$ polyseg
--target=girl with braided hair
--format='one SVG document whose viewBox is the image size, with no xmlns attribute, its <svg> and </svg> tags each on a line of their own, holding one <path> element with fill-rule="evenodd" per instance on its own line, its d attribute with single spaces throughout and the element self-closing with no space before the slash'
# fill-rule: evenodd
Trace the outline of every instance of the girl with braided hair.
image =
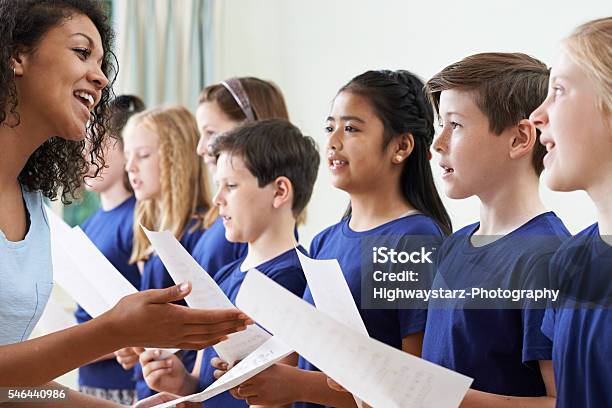
<svg viewBox="0 0 612 408">
<path fill-rule="evenodd" d="M 362 246 L 382 244 L 400 251 L 409 250 L 413 236 L 437 244 L 452 230 L 450 220 L 435 187 L 429 160 L 431 156 L 429 150 L 434 134 L 434 121 L 433 110 L 423 90 L 424 83 L 409 71 L 367 71 L 354 78 L 340 90 L 333 102 L 325 127 L 327 135 L 327 161 L 334 186 L 348 193 L 350 197 L 349 209 L 340 222 L 324 230 L 313 239 L 310 249 L 310 256 L 317 259 L 337 259 L 370 336 L 387 344 L 415 355 L 420 356 L 426 316 L 424 309 L 403 310 L 362 308 L 362 274 Z M 232 395 L 251 405 L 278 405 L 295 403 L 300 407 L 326 406 L 353 407 L 355 402 L 351 394 L 329 388 L 326 375 L 300 356 L 298 368 L 288 364 L 276 364 L 232 390 Z M 306 302 L 315 303 L 308 287 L 303 295 Z M 217 376 L 223 373 L 223 361 L 212 362 L 219 369 Z"/>
</svg>

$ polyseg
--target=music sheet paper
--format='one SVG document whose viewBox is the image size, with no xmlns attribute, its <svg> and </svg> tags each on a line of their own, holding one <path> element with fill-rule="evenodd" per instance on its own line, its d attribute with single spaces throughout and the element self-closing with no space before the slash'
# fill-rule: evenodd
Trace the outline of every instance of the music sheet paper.
<svg viewBox="0 0 612 408">
<path fill-rule="evenodd" d="M 352 394 L 374 407 L 404 408 L 417 407 L 457 407 L 470 386 L 472 379 L 421 359 L 368 337 L 310 305 L 257 271 L 251 269 L 245 278 L 237 298 L 238 307 L 309 361 L 335 380 Z"/>
<path fill-rule="evenodd" d="M 222 308 L 236 308 L 208 273 L 200 266 L 180 243 L 169 231 L 157 232 L 151 231 L 141 226 L 172 278 L 177 283 L 188 281 L 192 281 L 192 291 L 185 299 L 190 307 L 203 309 Z M 229 335 L 228 339 L 214 346 L 215 350 L 220 357 L 228 363 L 230 367 L 237 361 L 242 360 L 264 343 L 272 336 L 257 325 L 249 325 L 246 330 Z"/>
</svg>

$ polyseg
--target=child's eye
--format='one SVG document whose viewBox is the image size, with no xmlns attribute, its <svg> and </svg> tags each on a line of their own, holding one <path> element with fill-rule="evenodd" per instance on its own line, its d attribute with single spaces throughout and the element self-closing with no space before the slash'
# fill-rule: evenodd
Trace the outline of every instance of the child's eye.
<svg viewBox="0 0 612 408">
<path fill-rule="evenodd" d="M 462 126 L 459 123 L 452 121 L 450 123 L 451 128 L 454 130 Z"/>
<path fill-rule="evenodd" d="M 138 158 L 143 159 L 145 159 L 149 157 L 151 155 L 147 153 L 143 153 L 145 154 L 140 154 L 139 153 Z"/>
<path fill-rule="evenodd" d="M 556 85 L 558 86 L 553 86 L 552 89 L 553 96 L 557 97 L 558 96 L 563 93 L 564 90 L 563 87 Z"/>
<path fill-rule="evenodd" d="M 91 50 L 87 48 L 73 48 L 73 52 L 74 50 L 78 55 L 79 53 L 80 58 L 84 60 L 88 58 L 91 54 Z"/>
<path fill-rule="evenodd" d="M 325 132 L 328 133 L 332 133 L 333 131 L 333 127 L 331 126 L 325 126 L 324 129 Z"/>
<path fill-rule="evenodd" d="M 348 125 L 344 127 L 345 131 L 351 133 L 356 132 L 359 130 L 349 125 Z"/>
<path fill-rule="evenodd" d="M 237 184 L 233 183 L 226 183 L 226 187 L 229 189 L 233 189 L 233 188 L 237 187 Z"/>
</svg>

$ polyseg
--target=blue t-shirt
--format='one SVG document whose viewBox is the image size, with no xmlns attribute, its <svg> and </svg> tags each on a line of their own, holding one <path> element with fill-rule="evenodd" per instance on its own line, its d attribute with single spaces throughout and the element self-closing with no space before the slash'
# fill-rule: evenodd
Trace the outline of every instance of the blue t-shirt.
<svg viewBox="0 0 612 408">
<path fill-rule="evenodd" d="M 136 200 L 132 195 L 118 206 L 108 211 L 100 209 L 91 216 L 82 224 L 82 228 L 85 233 L 95 245 L 120 273 L 136 288 L 140 287 L 140 274 L 136 264 L 129 265 L 128 262 L 132 252 L 133 230 L 133 214 Z M 133 370 L 124 370 L 115 359 L 109 359 L 82 366 L 79 370 L 79 385 L 107 389 L 135 389 L 135 384 L 133 377 Z M 82 323 L 92 319 L 78 304 L 75 316 L 78 322 Z"/>
<path fill-rule="evenodd" d="M 474 378 L 472 388 L 485 392 L 513 396 L 545 396 L 546 391 L 538 365 L 538 361 L 551 359 L 551 343 L 540 331 L 546 301 L 541 301 L 542 307 L 536 308 L 527 304 L 513 308 L 471 308 L 469 303 L 481 307 L 478 300 L 461 301 L 453 307 L 445 300 L 430 300 L 422 354 L 422 358 Z M 548 276 L 548 264 L 554 252 L 569 233 L 559 218 L 553 212 L 547 212 L 532 219 L 517 229 L 491 243 L 478 247 L 473 246 L 470 240 L 473 234 L 479 227 L 479 223 L 470 225 L 456 232 L 443 243 L 437 258 L 437 273 L 431 289 L 465 289 L 469 292 L 472 287 L 526 288 L 525 283 L 534 277 Z"/>
<path fill-rule="evenodd" d="M 256 267 L 256 269 L 297 296 L 302 296 L 306 284 L 306 280 L 295 250 L 291 249 Z M 215 277 L 219 286 L 230 300 L 234 303 L 246 273 L 240 270 L 244 257 L 227 265 L 220 270 Z M 213 376 L 214 368 L 210 365 L 210 361 L 217 356 L 215 350 L 211 347 L 204 350 L 199 382 L 200 391 L 204 389 L 215 381 Z M 208 400 L 204 404 L 206 408 L 217 407 L 223 408 L 230 407 L 248 407 L 245 401 L 233 398 L 227 391 Z M 302 253 L 306 253 L 303 247 L 297 247 Z"/>
<path fill-rule="evenodd" d="M 230 263 L 245 256 L 247 252 L 247 243 L 233 243 L 228 241 L 225 236 L 225 228 L 220 216 L 206 231 L 199 240 L 195 246 L 192 253 L 193 258 L 213 277 L 221 268 Z"/>
<path fill-rule="evenodd" d="M 609 303 L 612 298 L 612 286 L 610 282 L 612 275 L 612 247 L 602 240 L 599 231 L 598 224 L 594 224 L 563 244 L 550 261 L 551 275 L 572 281 L 572 285 L 592 286 L 584 289 L 597 296 L 589 299 L 582 296 L 582 300 L 599 299 L 607 299 L 607 307 L 600 307 L 601 303 L 592 304 L 590 308 L 580 307 L 575 308 L 570 305 L 547 309 L 542 324 L 542 331 L 553 343 L 553 361 L 557 394 L 557 408 L 589 408 L 612 407 L 612 315 Z M 590 294 L 582 291 L 583 296 Z"/>
<path fill-rule="evenodd" d="M 141 285 L 141 290 L 166 288 L 175 285 L 175 283 L 162 262 L 158 255 L 152 254 L 144 264 Z M 188 224 L 183 235 L 179 240 L 183 247 L 191 254 L 204 233 L 204 229 L 198 227 L 194 232 L 193 227 L 197 221 L 192 219 Z M 137 395 L 139 400 L 146 398 L 157 393 L 148 387 L 143 377 L 141 364 L 137 364 L 134 368 L 137 381 L 136 385 Z M 193 368 L 196 356 L 196 352 L 191 350 L 189 351 L 184 350 L 180 352 L 180 358 L 189 373 Z M 186 305 L 185 301 L 181 299 L 177 304 Z"/>
<path fill-rule="evenodd" d="M 416 236 L 423 236 L 435 238 L 438 242 L 442 240 L 443 234 L 433 219 L 420 213 L 403 217 L 389 222 L 367 231 L 359 232 L 353 231 L 349 226 L 350 219 L 346 218 L 318 234 L 311 243 L 310 256 L 315 259 L 337 259 L 370 337 L 398 349 L 402 349 L 402 339 L 411 334 L 422 332 L 425 326 L 427 311 L 423 309 L 400 310 L 396 309 L 364 309 L 361 302 L 362 284 L 362 245 L 365 241 L 373 245 L 377 240 L 377 236 L 388 247 L 401 251 L 405 244 L 403 237 Z M 299 361 L 299 368 L 314 371 L 319 369 L 300 356 Z M 310 290 L 307 286 L 303 298 L 310 303 L 315 304 Z M 303 402 L 296 402 L 294 407 L 318 407 L 321 405 Z"/>
</svg>

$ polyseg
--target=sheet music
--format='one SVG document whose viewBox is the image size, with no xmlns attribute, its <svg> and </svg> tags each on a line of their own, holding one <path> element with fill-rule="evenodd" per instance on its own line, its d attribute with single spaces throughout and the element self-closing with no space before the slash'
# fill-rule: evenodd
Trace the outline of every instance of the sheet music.
<svg viewBox="0 0 612 408">
<path fill-rule="evenodd" d="M 421 359 L 365 336 L 310 305 L 257 271 L 251 270 L 247 274 L 237 298 L 238 307 L 277 336 L 285 343 L 324 372 L 357 397 L 375 407 L 395 407 L 399 408 L 422 407 L 457 407 L 470 386 L 472 379 Z"/>
<path fill-rule="evenodd" d="M 204 391 L 156 406 L 155 408 L 162 408 L 171 407 L 183 401 L 202 402 L 206 400 L 222 393 L 241 384 L 250 378 L 258 374 L 279 361 L 293 352 L 290 348 L 275 337 L 271 337 L 248 356 L 237 364 L 224 375 L 208 387 Z"/>
<path fill-rule="evenodd" d="M 362 319 L 349 288 L 337 259 L 325 260 L 319 260 L 310 258 L 303 254 L 296 248 L 296 252 L 307 280 L 309 288 L 317 309 L 327 314 L 334 319 L 344 323 L 358 332 L 368 336 L 367 329 Z M 359 397 L 354 396 L 357 407 L 361 408 L 363 404 Z"/>
<path fill-rule="evenodd" d="M 210 275 L 200 266 L 180 243 L 169 231 L 157 232 L 151 231 L 141 226 L 172 278 L 177 283 L 191 281 L 193 290 L 185 299 L 189 307 L 206 309 L 215 308 L 236 308 Z M 215 350 L 220 357 L 228 363 L 230 367 L 236 362 L 243 359 L 260 346 L 270 339 L 271 335 L 256 325 L 249 325 L 246 330 L 229 335 L 228 339 L 214 346 Z"/>
</svg>

